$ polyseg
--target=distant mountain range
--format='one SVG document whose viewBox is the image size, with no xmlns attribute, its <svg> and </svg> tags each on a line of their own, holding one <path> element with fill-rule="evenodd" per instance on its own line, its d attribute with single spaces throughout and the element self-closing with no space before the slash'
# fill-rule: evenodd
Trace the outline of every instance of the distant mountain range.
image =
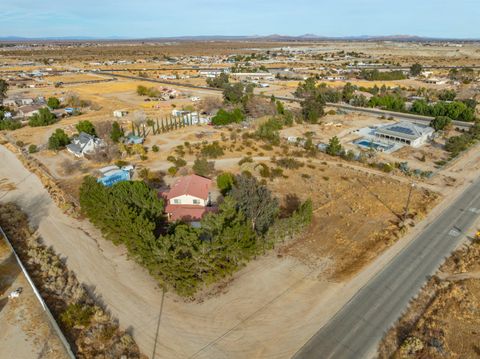
<svg viewBox="0 0 480 359">
<path fill-rule="evenodd" d="M 385 41 L 408 42 L 435 41 L 479 41 L 479 39 L 438 38 L 409 35 L 370 36 L 370 35 L 353 36 L 335 37 L 321 36 L 313 34 L 307 34 L 296 36 L 274 34 L 264 36 L 260 35 L 246 36 L 225 36 L 221 35 L 189 36 L 158 37 L 140 38 L 132 38 L 117 36 L 104 37 L 82 36 L 46 37 L 31 38 L 27 37 L 12 36 L 0 37 L 0 42 L 15 42 L 52 41 L 164 41 L 221 41 L 287 41 L 297 42 L 302 41 Z"/>
</svg>

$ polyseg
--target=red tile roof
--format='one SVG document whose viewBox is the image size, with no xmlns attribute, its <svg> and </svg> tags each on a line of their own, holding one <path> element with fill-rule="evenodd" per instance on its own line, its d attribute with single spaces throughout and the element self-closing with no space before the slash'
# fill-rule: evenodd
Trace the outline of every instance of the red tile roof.
<svg viewBox="0 0 480 359">
<path fill-rule="evenodd" d="M 208 199 L 209 192 L 211 185 L 212 181 L 210 179 L 196 175 L 190 175 L 181 178 L 174 184 L 166 196 L 167 200 L 180 196 L 185 195 L 189 195 L 206 200 Z"/>
<path fill-rule="evenodd" d="M 178 220 L 191 221 L 197 221 L 201 219 L 204 215 L 206 213 L 215 209 L 211 207 L 196 206 L 194 205 L 172 205 L 168 204 L 164 211 L 170 215 L 170 220 L 174 221 Z"/>
</svg>

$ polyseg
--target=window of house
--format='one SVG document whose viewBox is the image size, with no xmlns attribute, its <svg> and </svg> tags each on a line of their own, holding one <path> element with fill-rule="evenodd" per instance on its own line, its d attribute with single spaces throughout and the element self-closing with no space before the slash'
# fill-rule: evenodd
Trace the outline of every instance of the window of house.
<svg viewBox="0 0 480 359">
<path fill-rule="evenodd" d="M 174 204 L 181 204 L 181 200 L 179 199 L 174 199 Z"/>
<path fill-rule="evenodd" d="M 193 199 L 193 204 L 197 204 L 196 205 L 200 204 L 200 200 L 197 199 Z"/>
</svg>

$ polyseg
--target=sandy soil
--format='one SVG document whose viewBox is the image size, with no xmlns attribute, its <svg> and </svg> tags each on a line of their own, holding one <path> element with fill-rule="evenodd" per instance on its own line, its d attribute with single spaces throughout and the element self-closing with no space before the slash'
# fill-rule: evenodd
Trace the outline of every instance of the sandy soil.
<svg viewBox="0 0 480 359">
<path fill-rule="evenodd" d="M 381 268 L 409 241 L 410 235 L 404 237 L 350 281 L 339 283 L 329 282 L 322 273 L 327 262 L 310 269 L 293 258 L 280 258 L 272 254 L 254 261 L 234 276 L 234 284 L 223 287 L 221 295 L 206 299 L 201 303 L 185 303 L 170 293 L 166 293 L 162 307 L 162 294 L 151 278 L 138 266 L 127 259 L 125 251 L 103 240 L 98 232 L 89 224 L 66 217 L 54 206 L 37 178 L 26 171 L 11 153 L 1 147 L 0 160 L 9 165 L 0 167 L 0 177 L 15 183 L 17 189 L 8 193 L 1 201 L 13 200 L 19 202 L 24 210 L 31 215 L 32 224 L 39 226 L 40 233 L 45 241 L 66 257 L 68 265 L 78 274 L 79 279 L 90 286 L 119 320 L 124 328 L 129 327 L 143 352 L 148 353 L 153 351 L 160 309 L 162 309 L 156 352 L 158 358 L 183 357 L 222 358 L 265 357 L 288 358 L 354 294 L 356 290 Z M 421 229 L 421 224 L 411 234 Z"/>
</svg>

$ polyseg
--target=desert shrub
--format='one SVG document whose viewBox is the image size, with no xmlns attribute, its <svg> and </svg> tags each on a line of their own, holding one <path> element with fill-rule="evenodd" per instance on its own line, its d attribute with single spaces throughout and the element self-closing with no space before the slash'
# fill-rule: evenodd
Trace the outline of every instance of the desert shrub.
<svg viewBox="0 0 480 359">
<path fill-rule="evenodd" d="M 281 158 L 275 161 L 275 162 L 277 165 L 286 169 L 297 169 L 304 166 L 303 162 L 299 161 L 294 158 L 290 157 L 286 158 Z"/>
<path fill-rule="evenodd" d="M 249 156 L 245 156 L 247 157 L 243 157 L 238 163 L 240 166 L 244 164 L 245 163 L 252 163 L 253 161 L 253 159 Z"/>
<path fill-rule="evenodd" d="M 152 147 L 152 151 L 156 153 L 159 152 L 159 147 L 157 145 L 153 145 Z"/>
<path fill-rule="evenodd" d="M 92 317 L 95 312 L 95 307 L 88 305 L 84 305 L 77 303 L 73 304 L 70 304 L 66 309 L 60 316 L 61 320 L 67 327 L 72 328 L 79 326 L 86 327 L 89 325 Z"/>
<path fill-rule="evenodd" d="M 38 152 L 38 148 L 37 147 L 35 144 L 30 144 L 28 148 L 28 152 L 31 154 Z"/>
<path fill-rule="evenodd" d="M 207 145 L 204 145 L 201 151 L 202 155 L 208 158 L 216 158 L 220 157 L 224 155 L 224 151 L 220 145 L 216 140 L 212 143 Z"/>
</svg>

